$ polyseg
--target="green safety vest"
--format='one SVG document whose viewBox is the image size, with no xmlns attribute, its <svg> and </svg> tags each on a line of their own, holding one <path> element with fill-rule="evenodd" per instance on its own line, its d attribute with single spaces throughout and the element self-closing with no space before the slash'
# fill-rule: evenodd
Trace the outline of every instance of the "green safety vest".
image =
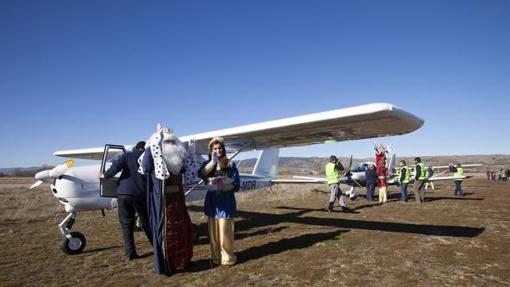
<svg viewBox="0 0 510 287">
<path fill-rule="evenodd" d="M 408 166 L 403 166 L 398 170 L 398 174 L 397 177 L 400 183 L 409 183 L 410 179 L 410 170 Z M 401 182 L 401 174 L 404 169 L 406 170 L 406 173 L 404 178 Z"/>
<path fill-rule="evenodd" d="M 458 177 L 463 176 L 464 172 L 463 168 L 459 167 L 457 167 L 456 170 L 457 170 L 454 174 L 455 177 Z M 455 179 L 455 181 L 461 181 L 464 179 L 460 178 L 462 179 Z"/>
<path fill-rule="evenodd" d="M 325 168 L 326 176 L 329 185 L 330 184 L 336 184 L 339 182 L 340 178 L 340 174 L 336 164 L 330 162 L 330 163 L 327 164 Z"/>
<path fill-rule="evenodd" d="M 419 163 L 415 166 L 420 166 L 420 172 L 418 179 L 422 181 L 426 179 L 426 172 L 425 165 L 423 163 Z M 416 167 L 415 170 L 416 172 Z"/>
</svg>

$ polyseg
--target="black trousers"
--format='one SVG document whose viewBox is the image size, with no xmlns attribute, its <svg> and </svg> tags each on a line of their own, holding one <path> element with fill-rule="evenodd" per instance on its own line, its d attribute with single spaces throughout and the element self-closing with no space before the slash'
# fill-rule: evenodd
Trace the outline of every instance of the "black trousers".
<svg viewBox="0 0 510 287">
<path fill-rule="evenodd" d="M 142 218 L 143 224 L 143 228 L 148 239 L 152 245 L 152 236 L 149 225 L 148 221 L 147 210 L 147 205 L 146 198 L 142 198 L 126 195 L 118 195 L 118 213 L 119 221 L 121 226 L 124 244 L 125 252 L 127 256 L 132 255 L 136 253 L 136 248 L 134 242 L 134 227 L 136 218 L 134 213 L 137 213 Z"/>
</svg>

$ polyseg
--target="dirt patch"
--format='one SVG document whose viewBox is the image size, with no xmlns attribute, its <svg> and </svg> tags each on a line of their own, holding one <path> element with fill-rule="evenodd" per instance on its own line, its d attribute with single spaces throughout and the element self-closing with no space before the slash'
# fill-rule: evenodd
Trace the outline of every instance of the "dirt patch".
<svg viewBox="0 0 510 287">
<path fill-rule="evenodd" d="M 420 206 L 412 201 L 406 204 L 398 202 L 398 193 L 395 187 L 390 188 L 390 201 L 384 205 L 369 203 L 362 196 L 355 201 L 349 202 L 352 212 L 325 212 L 324 208 L 328 197 L 326 185 L 281 185 L 268 189 L 237 195 L 239 215 L 236 221 L 236 247 L 239 263 L 232 267 L 210 267 L 208 240 L 203 235 L 194 249 L 193 266 L 187 271 L 168 277 L 153 274 L 151 248 L 141 232 L 136 234 L 137 247 L 143 258 L 130 262 L 125 261 L 116 210 L 107 211 L 106 217 L 102 217 L 100 211 L 80 213 L 73 229 L 84 233 L 87 238 L 87 246 L 83 254 L 72 256 L 65 255 L 57 248 L 61 239 L 57 226 L 66 215 L 62 207 L 51 194 L 46 184 L 30 191 L 25 188 L 32 183 L 32 179 L 0 178 L 0 278 L 3 286 L 43 286 L 47 285 L 70 286 L 154 286 L 158 285 L 179 286 L 264 286 L 272 285 L 295 286 L 510 286 L 510 198 L 510 183 L 486 182 L 479 179 L 464 182 L 464 187 L 467 197 L 453 197 L 453 183 L 437 185 L 437 191 L 426 193 L 426 203 Z M 202 235 L 206 234 L 206 227 L 201 211 L 201 202 L 188 205 L 194 223 L 198 223 Z"/>
</svg>

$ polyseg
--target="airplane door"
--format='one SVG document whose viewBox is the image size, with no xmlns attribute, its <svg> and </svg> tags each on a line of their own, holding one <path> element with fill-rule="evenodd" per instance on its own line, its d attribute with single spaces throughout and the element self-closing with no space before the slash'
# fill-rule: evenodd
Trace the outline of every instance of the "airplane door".
<svg viewBox="0 0 510 287">
<path fill-rule="evenodd" d="M 114 177 L 110 178 L 100 178 L 100 197 L 117 197 L 117 187 L 118 177 Z M 107 162 L 113 155 L 117 155 L 121 153 L 126 153 L 124 146 L 120 145 L 106 144 L 105 147 L 102 158 L 100 172 L 104 174 Z"/>
</svg>

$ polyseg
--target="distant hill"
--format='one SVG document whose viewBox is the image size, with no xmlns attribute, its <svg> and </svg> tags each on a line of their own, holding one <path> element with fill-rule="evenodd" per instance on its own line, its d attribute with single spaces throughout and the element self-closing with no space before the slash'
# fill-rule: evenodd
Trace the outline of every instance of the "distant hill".
<svg viewBox="0 0 510 287">
<path fill-rule="evenodd" d="M 35 167 L 22 167 L 4 168 L 0 168 L 0 176 L 11 176 L 28 177 L 32 177 L 38 172 L 44 170 L 53 168 L 53 166 L 49 165 L 41 165 L 43 166 Z"/>
</svg>

